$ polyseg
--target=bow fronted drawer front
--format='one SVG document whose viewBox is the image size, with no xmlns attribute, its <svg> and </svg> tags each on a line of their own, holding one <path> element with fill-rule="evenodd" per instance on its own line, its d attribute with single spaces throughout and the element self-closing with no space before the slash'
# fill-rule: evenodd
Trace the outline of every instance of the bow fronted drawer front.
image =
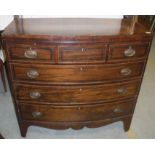
<svg viewBox="0 0 155 155">
<path fill-rule="evenodd" d="M 13 75 L 13 80 L 17 81 L 21 81 L 34 82 L 32 83 L 39 82 L 46 82 L 56 84 L 74 84 L 95 83 L 100 83 L 112 81 L 118 81 L 132 78 L 139 77 L 142 75 L 142 71 L 144 67 L 144 62 L 137 62 L 135 63 L 118 64 L 110 65 L 111 64 L 105 65 L 43 65 L 23 64 L 14 64 L 12 65 Z"/>
<path fill-rule="evenodd" d="M 137 81 L 124 82 L 112 84 L 94 85 L 82 86 L 84 85 L 78 86 L 51 86 L 31 85 L 17 85 L 15 91 L 16 96 L 17 100 L 22 101 L 29 103 L 35 103 L 37 102 L 39 104 L 43 103 L 47 104 L 64 105 L 88 104 L 92 104 L 101 103 L 105 102 L 110 101 L 134 98 L 137 96 L 138 91 L 140 83 L 140 80 L 135 80 Z"/>
<path fill-rule="evenodd" d="M 106 119 L 110 119 L 124 116 L 132 114 L 134 106 L 133 102 L 127 102 L 121 103 L 117 102 L 112 104 L 111 104 L 87 106 L 53 106 L 39 105 L 41 106 L 36 105 L 32 105 L 20 104 L 20 108 L 23 120 L 39 121 L 50 122 L 57 122 L 55 123 L 64 122 L 70 122 L 89 121 L 94 121 Z"/>
</svg>

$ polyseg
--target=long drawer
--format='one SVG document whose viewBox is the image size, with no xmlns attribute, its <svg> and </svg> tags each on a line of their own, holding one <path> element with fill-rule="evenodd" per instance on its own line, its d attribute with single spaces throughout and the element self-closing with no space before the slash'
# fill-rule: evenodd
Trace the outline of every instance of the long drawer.
<svg viewBox="0 0 155 155">
<path fill-rule="evenodd" d="M 101 120 L 105 119 L 116 118 L 118 117 L 127 115 L 132 114 L 134 106 L 135 103 L 132 101 L 127 101 L 124 103 L 120 102 L 109 104 L 88 105 L 78 106 L 56 106 L 36 105 L 32 105 L 20 104 L 20 110 L 22 119 L 27 120 L 40 121 L 51 122 L 49 121 L 56 122 L 67 122 L 90 121 Z"/>
<path fill-rule="evenodd" d="M 110 81 L 126 79 L 134 77 L 141 76 L 144 65 L 144 62 L 138 62 L 134 63 L 119 64 L 109 65 L 111 64 L 103 65 L 43 65 L 23 64 L 11 64 L 11 65 L 13 72 L 13 80 L 23 81 L 32 82 L 48 82 L 61 84 L 78 83 L 88 83 L 95 82 L 97 83 L 106 81 Z"/>
<path fill-rule="evenodd" d="M 140 81 L 136 80 L 136 81 L 125 82 L 112 84 L 97 85 L 81 86 L 51 86 L 31 85 L 16 85 L 15 88 L 16 99 L 20 101 L 26 101 L 31 103 L 34 102 L 43 103 L 41 102 L 55 104 L 59 104 L 63 105 L 64 104 L 68 105 L 83 104 L 89 103 L 90 104 L 101 102 L 110 101 L 120 99 L 118 100 L 123 99 L 132 98 L 136 96 L 138 91 L 137 91 L 139 87 Z"/>
</svg>

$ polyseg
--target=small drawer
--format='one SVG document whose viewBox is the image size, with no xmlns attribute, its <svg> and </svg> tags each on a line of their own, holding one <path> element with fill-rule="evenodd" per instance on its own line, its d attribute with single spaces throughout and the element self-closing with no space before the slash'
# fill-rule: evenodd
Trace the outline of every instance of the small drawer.
<svg viewBox="0 0 155 155">
<path fill-rule="evenodd" d="M 108 61 L 115 61 L 120 60 L 118 61 L 123 60 L 121 61 L 128 59 L 133 60 L 139 58 L 143 58 L 145 57 L 148 50 L 149 44 L 150 43 L 126 43 L 122 44 L 114 44 L 109 46 L 109 50 Z"/>
<path fill-rule="evenodd" d="M 36 105 L 32 105 L 20 104 L 20 106 L 21 116 L 23 120 L 39 121 L 52 122 L 69 122 L 88 121 L 95 121 L 99 120 L 115 118 L 127 115 L 132 114 L 134 108 L 134 104 L 136 104 L 132 101 L 127 101 L 125 102 L 120 102 L 109 104 L 86 105 L 78 106 L 56 106 Z"/>
<path fill-rule="evenodd" d="M 10 48 L 9 46 L 9 53 L 8 51 L 10 59 L 15 60 L 22 60 L 20 61 L 27 60 L 25 61 L 29 60 L 38 61 L 36 60 L 43 61 L 54 62 L 54 56 L 55 46 L 43 46 L 39 45 L 35 46 L 30 44 L 31 45 L 24 45 L 16 44 L 13 46 L 13 44 Z"/>
<path fill-rule="evenodd" d="M 11 64 L 13 72 L 13 80 L 15 80 L 27 82 L 47 82 L 57 84 L 74 84 L 95 83 L 99 83 L 109 81 L 120 81 L 123 79 L 127 79 L 141 76 L 144 66 L 144 62 L 139 62 L 135 63 L 117 64 L 110 65 L 112 64 L 102 65 L 41 65 L 21 64 Z"/>
<path fill-rule="evenodd" d="M 33 102 L 41 103 L 43 102 L 49 104 L 67 105 L 84 104 L 91 104 L 108 101 L 109 101 L 132 98 L 136 97 L 140 83 L 140 81 L 135 81 L 118 83 L 114 84 L 95 85 L 83 86 L 45 86 L 37 85 L 39 86 L 29 85 L 16 85 L 15 89 L 16 99 L 20 101 L 24 101 L 32 103 Z"/>
<path fill-rule="evenodd" d="M 106 53 L 107 45 L 102 44 L 96 45 L 87 45 L 83 44 L 85 45 L 68 45 L 60 46 L 59 49 L 59 63 L 90 63 L 105 62 L 106 57 Z"/>
</svg>

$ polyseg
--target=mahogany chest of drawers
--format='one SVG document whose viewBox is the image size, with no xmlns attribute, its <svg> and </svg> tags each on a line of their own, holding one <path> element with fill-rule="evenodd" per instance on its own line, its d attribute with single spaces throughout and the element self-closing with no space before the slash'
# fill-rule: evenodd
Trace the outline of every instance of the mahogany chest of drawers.
<svg viewBox="0 0 155 155">
<path fill-rule="evenodd" d="M 11 92 L 22 136 L 26 136 L 27 128 L 31 125 L 36 125 L 49 128 L 60 129 L 66 129 L 68 128 L 79 129 L 85 126 L 91 128 L 100 126 L 117 121 L 123 121 L 125 132 L 129 129 L 141 84 L 153 36 L 144 26 L 139 23 L 134 23 L 128 20 L 122 19 L 67 19 L 21 19 L 13 21 L 6 29 L 3 34 L 3 47 L 6 53 L 8 68 L 8 75 Z"/>
</svg>

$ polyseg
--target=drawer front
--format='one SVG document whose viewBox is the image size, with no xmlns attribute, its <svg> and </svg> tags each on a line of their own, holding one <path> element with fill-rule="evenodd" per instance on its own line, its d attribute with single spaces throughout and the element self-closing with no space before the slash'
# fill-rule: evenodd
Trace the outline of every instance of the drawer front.
<svg viewBox="0 0 155 155">
<path fill-rule="evenodd" d="M 114 118 L 131 114 L 133 112 L 134 106 L 134 102 L 129 101 L 125 103 L 117 103 L 109 104 L 101 105 L 103 104 L 98 105 L 94 105 L 92 106 L 88 105 L 82 106 L 57 106 L 33 105 L 28 105 L 20 104 L 20 108 L 22 119 L 27 120 L 37 121 L 58 122 L 68 122 L 89 121 L 93 121 L 107 119 Z"/>
<path fill-rule="evenodd" d="M 109 53 L 108 60 L 111 61 L 123 60 L 126 61 L 126 59 L 132 59 L 130 60 L 134 59 L 132 60 L 139 58 L 144 58 L 146 55 L 149 45 L 149 43 L 127 43 L 125 44 L 118 44 L 110 45 L 109 49 Z"/>
<path fill-rule="evenodd" d="M 32 82 L 48 82 L 61 84 L 78 83 L 85 83 L 93 82 L 97 83 L 105 81 L 116 80 L 128 79 L 128 78 L 137 76 L 141 76 L 144 64 L 145 63 L 142 62 L 138 63 L 123 64 L 107 65 L 63 65 L 65 66 L 57 65 L 45 65 L 17 64 L 12 65 L 13 71 L 13 79 L 16 80 L 20 80 Z"/>
<path fill-rule="evenodd" d="M 120 83 L 112 84 L 97 85 L 81 86 L 43 86 L 23 85 L 19 86 L 17 85 L 15 89 L 16 95 L 16 99 L 20 101 L 35 102 L 45 102 L 53 104 L 63 104 L 67 105 L 74 104 L 87 104 L 85 103 L 91 104 L 101 102 L 110 101 L 120 99 L 124 99 L 131 98 L 136 96 L 138 91 L 137 91 L 139 87 L 140 81 L 133 81 L 129 82 Z"/>
<path fill-rule="evenodd" d="M 106 58 L 106 50 L 107 46 L 102 44 L 103 45 L 76 45 L 60 46 L 59 49 L 59 62 L 62 63 L 80 63 L 85 62 L 90 63 L 95 62 L 93 63 L 98 62 L 104 62 Z"/>
<path fill-rule="evenodd" d="M 19 45 L 15 44 L 14 46 L 9 47 L 9 55 L 10 59 L 15 60 L 21 60 L 21 61 L 25 60 L 29 60 L 38 61 L 36 60 L 42 61 L 46 61 L 50 62 L 54 61 L 54 54 L 55 46 L 43 46 L 39 45 L 35 46 L 29 45 Z"/>
</svg>

